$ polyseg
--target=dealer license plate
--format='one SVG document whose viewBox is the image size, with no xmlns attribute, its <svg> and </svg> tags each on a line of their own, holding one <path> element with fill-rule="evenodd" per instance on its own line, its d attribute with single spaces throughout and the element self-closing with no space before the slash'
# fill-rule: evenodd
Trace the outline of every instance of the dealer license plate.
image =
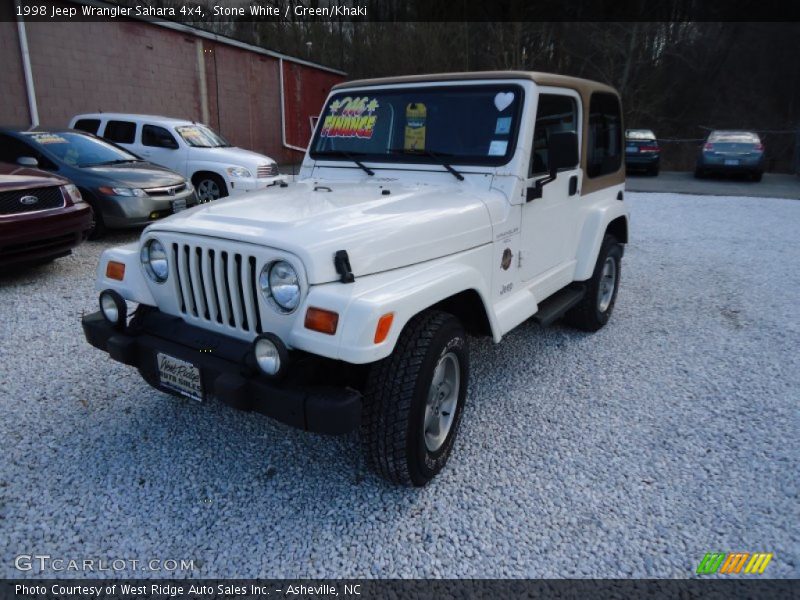
<svg viewBox="0 0 800 600">
<path fill-rule="evenodd" d="M 203 402 L 203 394 L 200 374 L 200 370 L 190 363 L 162 353 L 157 353 L 157 361 L 160 381 L 163 386 L 195 400 Z"/>
<path fill-rule="evenodd" d="M 740 161 L 735 159 L 727 159 L 723 161 L 726 166 L 735 166 L 739 165 Z"/>
<path fill-rule="evenodd" d="M 184 210 L 187 208 L 186 199 L 180 199 L 172 202 L 172 206 L 173 214 Z"/>
<path fill-rule="evenodd" d="M 637 153 L 639 150 L 638 146 L 627 146 L 626 151 L 629 153 Z"/>
</svg>

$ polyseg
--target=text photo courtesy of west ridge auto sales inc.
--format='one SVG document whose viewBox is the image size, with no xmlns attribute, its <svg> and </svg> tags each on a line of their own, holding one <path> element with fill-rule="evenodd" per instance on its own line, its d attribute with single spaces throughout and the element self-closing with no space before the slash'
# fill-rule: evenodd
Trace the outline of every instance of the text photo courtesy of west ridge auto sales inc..
<svg viewBox="0 0 800 600">
<path fill-rule="evenodd" d="M 800 116 L 799 9 L 774 1 L 513 3 L 241 0 L 14 0 L 0 8 L 0 271 L 0 594 L 5 598 L 387 597 L 629 597 L 788 598 L 799 594 L 800 269 Z"/>
</svg>

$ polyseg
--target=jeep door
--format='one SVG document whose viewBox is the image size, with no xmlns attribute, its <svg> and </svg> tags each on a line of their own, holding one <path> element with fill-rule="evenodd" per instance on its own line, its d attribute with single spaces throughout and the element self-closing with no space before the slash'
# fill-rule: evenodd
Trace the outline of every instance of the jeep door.
<svg viewBox="0 0 800 600">
<path fill-rule="evenodd" d="M 543 283 L 552 282 L 556 290 L 570 281 L 575 255 L 574 249 L 579 231 L 579 204 L 582 173 L 578 162 L 574 168 L 559 171 L 554 180 L 541 186 L 541 197 L 526 200 L 522 209 L 521 244 L 522 251 L 520 273 L 522 281 L 541 279 Z M 535 188 L 537 180 L 546 180 L 550 174 L 550 167 L 548 163 L 548 138 L 552 133 L 573 132 L 578 135 L 578 149 L 581 143 L 581 99 L 575 91 L 556 88 L 540 88 L 533 139 L 533 144 L 526 188 Z"/>
</svg>

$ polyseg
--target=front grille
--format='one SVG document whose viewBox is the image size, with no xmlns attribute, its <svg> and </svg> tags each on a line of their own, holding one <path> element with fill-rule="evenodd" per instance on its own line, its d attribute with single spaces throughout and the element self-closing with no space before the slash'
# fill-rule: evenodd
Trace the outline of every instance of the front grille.
<svg viewBox="0 0 800 600">
<path fill-rule="evenodd" d="M 258 166 L 257 171 L 257 178 L 266 178 L 276 176 L 279 174 L 278 168 L 277 164 L 273 163 Z"/>
<path fill-rule="evenodd" d="M 148 188 L 144 190 L 148 195 L 152 197 L 156 197 L 173 196 L 184 191 L 186 188 L 186 183 L 176 185 L 172 186 L 168 186 L 153 188 Z"/>
<path fill-rule="evenodd" d="M 216 323 L 247 332 L 262 333 L 257 292 L 256 258 L 252 256 L 182 243 L 172 243 L 172 261 L 175 266 L 179 295 L 178 303 L 182 313 L 212 323 Z"/>
<path fill-rule="evenodd" d="M 20 190 L 7 191 L 0 193 L 0 215 L 6 215 L 19 214 L 65 207 L 65 200 L 60 187 L 45 187 Z"/>
</svg>

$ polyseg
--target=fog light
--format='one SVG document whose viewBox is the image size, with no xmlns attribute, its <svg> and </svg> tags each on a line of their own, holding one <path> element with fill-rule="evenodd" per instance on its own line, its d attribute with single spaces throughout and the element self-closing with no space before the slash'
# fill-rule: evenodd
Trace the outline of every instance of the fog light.
<svg viewBox="0 0 800 600">
<path fill-rule="evenodd" d="M 119 293 L 113 290 L 105 290 L 100 294 L 99 301 L 101 311 L 105 319 L 115 328 L 120 329 L 125 326 L 127 314 L 127 305 L 125 301 Z"/>
<path fill-rule="evenodd" d="M 256 362 L 260 370 L 266 375 L 271 377 L 275 377 L 282 373 L 288 362 L 288 354 L 285 346 L 276 335 L 269 333 L 265 333 L 258 336 L 254 342 L 254 354 Z"/>
</svg>

